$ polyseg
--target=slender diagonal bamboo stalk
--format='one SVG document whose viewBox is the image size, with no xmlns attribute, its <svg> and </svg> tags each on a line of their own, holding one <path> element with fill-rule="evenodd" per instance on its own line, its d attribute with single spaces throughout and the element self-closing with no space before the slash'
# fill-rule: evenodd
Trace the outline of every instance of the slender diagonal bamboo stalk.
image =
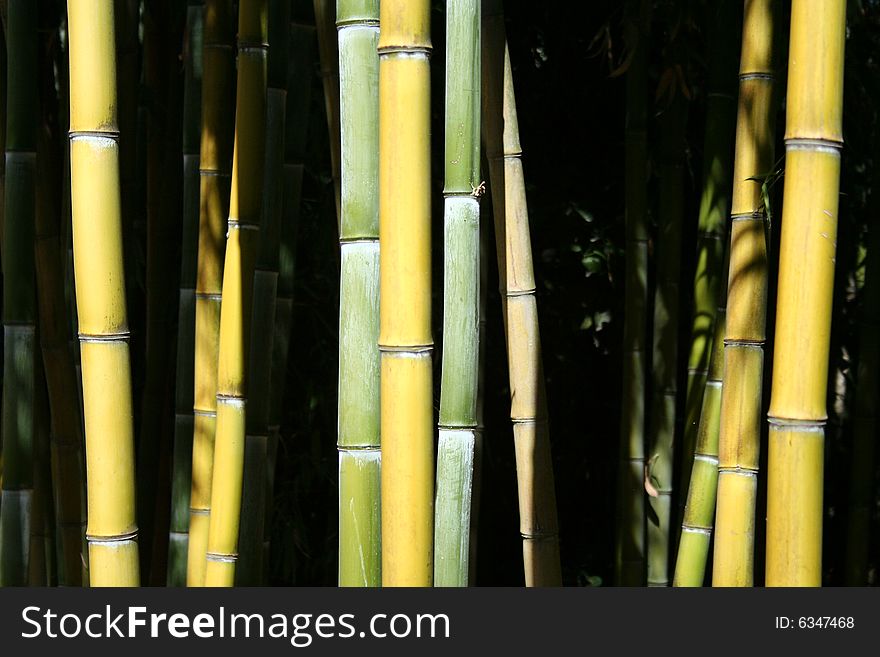
<svg viewBox="0 0 880 657">
<path fill-rule="evenodd" d="M 736 119 L 736 86 L 742 4 L 742 0 L 722 0 L 710 4 L 709 53 L 703 162 L 703 184 L 698 223 L 696 268 L 693 283 L 693 306 L 682 441 L 680 492 L 688 491 L 695 444 L 701 419 L 702 401 L 710 366 L 710 358 L 714 352 L 713 341 L 716 312 L 719 306 L 720 289 L 723 285 L 726 220 L 730 212 L 730 202 Z M 684 508 L 686 495 L 680 495 L 679 518 Z"/>
<path fill-rule="evenodd" d="M 341 143 L 340 104 L 340 79 L 338 65 L 337 35 L 335 33 L 335 0 L 314 0 L 314 9 L 322 79 L 325 97 L 325 107 L 330 144 L 331 172 L 335 195 L 337 214 L 337 220 L 341 222 Z"/>
<path fill-rule="evenodd" d="M 751 586 L 753 582 L 753 559 L 756 493 L 762 400 L 763 354 L 765 335 L 767 285 L 767 245 L 765 239 L 766 208 L 762 199 L 761 178 L 769 173 L 773 163 L 773 51 L 774 22 L 778 6 L 777 0 L 746 0 L 744 14 L 731 216 L 724 366 L 719 443 L 719 459 L 712 586 Z"/>
<path fill-rule="evenodd" d="M 194 383 L 195 297 L 199 220 L 199 162 L 203 29 L 204 9 L 202 0 L 191 0 L 187 10 L 187 21 L 184 44 L 185 64 L 183 120 L 183 200 L 181 244 L 181 260 L 175 388 L 175 423 L 171 491 L 171 504 L 166 581 L 167 586 L 184 586 L 186 582 L 192 468 Z"/>
<path fill-rule="evenodd" d="M 341 261 L 339 329 L 338 424 L 339 494 L 339 563 L 338 580 L 340 586 L 379 586 L 381 582 L 380 453 L 380 410 L 379 406 L 380 358 L 378 349 L 379 327 L 379 71 L 379 0 L 340 0 L 337 4 L 337 23 L 339 30 L 339 49 L 341 149 L 341 213 L 340 247 Z"/>
<path fill-rule="evenodd" d="M 467 586 L 469 579 L 471 510 L 478 425 L 477 408 L 479 369 L 480 281 L 480 189 L 480 0 L 448 0 L 446 6 L 446 74 L 444 231 L 445 235 L 443 343 L 434 541 L 434 586 Z"/>
<path fill-rule="evenodd" d="M 200 205 L 195 310 L 193 441 L 187 574 L 187 586 L 203 586 L 205 575 L 207 542 L 211 497 L 216 418 L 217 373 L 223 264 L 226 231 L 225 220 L 228 215 L 232 148 L 233 116 L 229 109 L 232 103 L 235 75 L 233 47 L 232 43 L 234 31 L 231 4 L 226 0 L 206 0 L 205 6 L 202 61 L 202 90 L 200 156 Z"/>
<path fill-rule="evenodd" d="M 382 586 L 431 586 L 433 570 L 433 424 L 431 302 L 430 123 L 430 3 L 426 0 L 383 0 L 380 7 L 379 74 L 379 141 L 380 315 L 380 429 L 382 438 L 381 498 Z"/>
<path fill-rule="evenodd" d="M 646 578 L 645 544 L 646 527 L 644 479 L 645 451 L 646 350 L 649 300 L 648 295 L 648 266 L 647 135 L 648 54 L 652 3 L 646 0 L 631 0 L 628 9 L 628 19 L 635 27 L 634 51 L 626 79 L 625 189 L 626 193 L 625 228 L 626 238 L 623 382 L 621 410 L 621 431 L 616 540 L 615 581 L 622 586 L 643 586 Z"/>
<path fill-rule="evenodd" d="M 242 492 L 242 518 L 239 533 L 239 564 L 236 570 L 236 585 L 256 585 L 262 583 L 264 570 L 263 559 L 268 478 L 268 453 L 270 438 L 271 373 L 279 270 L 285 123 L 286 114 L 288 49 L 290 14 L 290 0 L 269 0 L 268 27 L 269 50 L 268 54 L 266 138 L 262 216 L 254 282 L 253 333 L 261 337 L 250 342 L 249 404 L 245 453 L 245 475 Z"/>
<path fill-rule="evenodd" d="M 511 392 L 511 409 L 516 455 L 519 507 L 525 579 L 526 586 L 555 586 L 561 584 L 556 503 L 543 372 L 541 360 L 540 340 L 526 196 L 513 81 L 500 0 L 484 0 L 482 7 L 482 64 L 485 83 L 482 97 L 484 138 L 489 163 L 501 291 L 505 321 Z"/>
<path fill-rule="evenodd" d="M 703 399 L 688 489 L 674 574 L 673 587 L 698 587 L 703 585 L 714 520 L 718 473 L 718 447 L 724 364 L 724 346 L 723 339 L 726 321 L 726 308 L 723 304 L 715 312 L 715 334 L 712 341 L 713 348 Z"/>
<path fill-rule="evenodd" d="M 90 583 L 94 586 L 130 586 L 139 584 L 137 529 L 135 517 L 134 456 L 131 386 L 120 208 L 118 133 L 116 123 L 116 100 L 113 4 L 111 0 L 71 0 L 68 4 L 70 47 L 70 143 L 74 260 L 82 366 L 87 465 Z"/>
<path fill-rule="evenodd" d="M 245 445 L 246 409 L 248 390 L 248 353 L 250 342 L 255 260 L 257 255 L 262 203 L 266 119 L 267 33 L 268 0 L 242 0 L 239 6 L 237 98 L 227 245 L 223 272 L 223 300 L 221 305 L 217 381 L 217 418 L 205 581 L 207 586 L 232 586 L 234 582 L 238 547 Z"/>
<path fill-rule="evenodd" d="M 766 586 L 817 586 L 821 584 L 823 493 L 824 429 L 827 420 L 826 398 L 842 137 L 842 106 L 846 17 L 846 0 L 792 0 L 786 115 L 786 160 L 774 356 L 769 419 Z"/>
<path fill-rule="evenodd" d="M 39 112 L 37 89 L 34 79 L 38 74 L 38 44 L 36 4 L 27 0 L 12 0 L 8 3 L 7 30 L 7 80 L 5 221 L 3 228 L 3 292 L 4 358 L 2 413 L 2 495 L 0 499 L 0 586 L 14 586 L 27 584 L 34 469 L 34 396 L 36 357 L 35 331 L 36 309 L 34 248 L 37 128 Z"/>
<path fill-rule="evenodd" d="M 659 117 L 660 141 L 658 149 L 660 189 L 658 207 L 658 218 L 656 287 L 654 295 L 653 346 L 653 392 L 649 436 L 649 455 L 645 470 L 645 484 L 650 483 L 654 490 L 648 501 L 647 546 L 647 586 L 667 586 L 669 582 L 671 503 L 673 491 L 673 461 L 677 419 L 678 377 L 678 361 L 681 241 L 684 210 L 684 165 L 685 129 L 687 117 L 687 99 L 677 90 L 674 97 Z"/>
</svg>

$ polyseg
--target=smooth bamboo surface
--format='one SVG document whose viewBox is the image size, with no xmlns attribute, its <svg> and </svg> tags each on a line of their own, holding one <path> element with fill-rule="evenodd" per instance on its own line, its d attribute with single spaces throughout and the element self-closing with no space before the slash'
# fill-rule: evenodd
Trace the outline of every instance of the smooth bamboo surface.
<svg viewBox="0 0 880 657">
<path fill-rule="evenodd" d="M 473 485 L 478 433 L 478 389 L 480 366 L 480 198 L 482 194 L 480 176 L 480 4 L 478 0 L 448 0 L 446 8 L 446 107 L 445 112 L 444 271 L 443 343 L 436 490 L 434 586 L 466 586 L 470 578 Z"/>
<path fill-rule="evenodd" d="M 199 191 L 200 187 L 199 162 L 203 32 L 204 8 L 200 2 L 187 6 L 187 22 L 186 26 L 183 125 L 183 196 L 181 246 L 181 259 L 175 387 L 175 424 L 172 463 L 171 496 L 166 585 L 179 587 L 186 585 L 190 500 L 192 484 L 192 454 L 194 419 L 193 411 L 194 401 L 195 289 L 196 285 L 199 217 Z"/>
<path fill-rule="evenodd" d="M 524 577 L 526 586 L 561 586 L 557 511 L 540 344 L 540 339 L 524 177 L 513 82 L 500 1 L 483 1 L 482 18 L 482 67 L 485 83 L 482 97 L 484 138 L 489 165 L 501 294 L 503 301 L 511 393 L 511 412 L 516 456 L 520 529 L 523 542 Z"/>
<path fill-rule="evenodd" d="M 135 508 L 134 455 L 130 363 L 125 295 L 120 203 L 118 133 L 116 122 L 116 99 L 113 4 L 110 0 L 72 0 L 68 4 L 70 51 L 70 148 L 74 262 L 81 356 L 88 492 L 88 513 L 89 573 L 91 586 L 136 586 L 139 582 L 137 531 Z"/>
<path fill-rule="evenodd" d="M 211 499 L 216 418 L 217 373 L 224 250 L 229 201 L 233 128 L 232 108 L 235 70 L 233 46 L 234 30 L 231 6 L 228 0 L 205 0 L 202 54 L 202 88 L 200 158 L 199 225 L 195 303 L 194 388 L 192 465 L 187 572 L 187 586 L 204 585 L 208 529 Z"/>
<path fill-rule="evenodd" d="M 712 580 L 713 586 L 752 586 L 754 578 L 754 542 L 757 484 L 760 446 L 767 291 L 767 214 L 761 188 L 764 177 L 771 173 L 774 155 L 774 26 L 779 6 L 778 0 L 748 0 L 744 7 L 744 14 L 731 214 L 728 287 L 724 357 L 724 386 L 722 392 L 718 478 Z"/>
<path fill-rule="evenodd" d="M 242 0 L 239 7 L 236 116 L 227 242 L 223 275 L 217 378 L 217 413 L 205 584 L 209 586 L 232 586 L 235 580 L 244 468 L 251 312 L 253 307 L 254 272 L 257 254 L 262 204 L 266 119 L 267 54 L 267 0 Z"/>
<path fill-rule="evenodd" d="M 646 429 L 645 408 L 646 397 L 647 353 L 649 237 L 647 194 L 647 137 L 648 55 L 652 2 L 645 0 L 630 3 L 628 19 L 635 27 L 635 50 L 626 78 L 625 175 L 626 204 L 625 213 L 625 304 L 623 338 L 622 389 L 620 432 L 620 457 L 617 486 L 618 498 L 615 545 L 615 582 L 624 586 L 643 586 L 646 578 L 645 542 L 646 528 L 644 477 Z"/>
<path fill-rule="evenodd" d="M 379 158 L 380 296 L 380 384 L 382 582 L 384 586 L 431 586 L 433 573 L 434 480 L 431 306 L 430 111 L 430 3 L 426 0 L 384 0 L 380 6 L 379 73 Z"/>
<path fill-rule="evenodd" d="M 381 582 L 381 520 L 380 507 L 381 471 L 380 437 L 379 273 L 379 59 L 377 49 L 379 41 L 379 2 L 375 0 L 341 0 L 337 3 L 341 138 L 341 219 L 340 242 L 341 264 L 339 327 L 338 418 L 339 500 L 339 559 L 338 582 L 340 586 L 379 586 Z"/>
<path fill-rule="evenodd" d="M 824 427 L 827 420 L 826 399 L 842 141 L 842 106 L 846 25 L 846 0 L 793 0 L 792 5 L 786 113 L 786 169 L 778 286 L 776 330 L 769 419 L 766 586 L 820 586 L 822 579 L 822 554 Z"/>
</svg>

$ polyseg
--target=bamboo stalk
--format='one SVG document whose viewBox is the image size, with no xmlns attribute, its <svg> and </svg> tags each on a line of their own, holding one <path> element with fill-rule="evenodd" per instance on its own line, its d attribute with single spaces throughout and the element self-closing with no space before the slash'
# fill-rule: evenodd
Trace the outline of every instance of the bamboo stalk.
<svg viewBox="0 0 880 657">
<path fill-rule="evenodd" d="M 54 142 L 54 136 L 45 124 L 38 135 L 35 230 L 35 259 L 40 330 L 39 338 L 49 400 L 48 409 L 51 414 L 51 459 L 55 513 L 60 552 L 58 580 L 62 585 L 79 586 L 82 581 L 82 550 L 84 482 L 82 468 L 82 435 L 79 397 L 73 360 L 69 350 L 67 308 L 64 298 L 64 274 L 62 269 L 66 255 L 61 244 L 60 229 L 62 214 L 57 191 L 62 179 L 62 168 Z"/>
<path fill-rule="evenodd" d="M 248 388 L 248 351 L 250 343 L 254 277 L 261 218 L 266 121 L 267 31 L 267 0 L 242 0 L 239 6 L 237 91 L 235 129 L 227 244 L 223 277 L 223 298 L 220 315 L 216 432 L 205 582 L 209 586 L 232 586 L 235 580 L 242 495 Z"/>
<path fill-rule="evenodd" d="M 704 392 L 688 490 L 672 586 L 681 587 L 699 587 L 703 585 L 714 520 L 718 473 L 718 448 L 724 367 L 724 337 L 726 321 L 726 307 L 722 305 L 715 311 L 714 332 L 709 369 Z"/>
<path fill-rule="evenodd" d="M 434 477 L 431 306 L 430 121 L 430 3 L 426 0 L 384 0 L 380 5 L 379 74 L 379 194 L 380 260 L 380 371 L 381 492 L 382 586 L 431 586 L 433 569 L 433 481 Z"/>
<path fill-rule="evenodd" d="M 653 341 L 653 395 L 649 433 L 649 455 L 645 470 L 645 487 L 651 489 L 648 500 L 647 547 L 647 586 L 668 586 L 669 579 L 671 508 L 674 451 L 677 417 L 678 373 L 681 243 L 684 208 L 684 163 L 685 129 L 687 118 L 687 100 L 681 92 L 676 91 L 674 96 L 659 117 L 660 138 L 658 148 L 660 189 L 658 207 L 658 232 L 656 241 L 658 257 L 654 298 Z"/>
<path fill-rule="evenodd" d="M 195 311 L 193 438 L 187 577 L 187 586 L 204 586 L 209 518 L 211 503 L 216 416 L 217 375 L 223 264 L 226 228 L 225 221 L 229 208 L 229 200 L 232 145 L 232 115 L 228 109 L 232 101 L 234 85 L 233 23 L 231 4 L 226 0 L 206 0 L 205 6 L 202 54 L 202 88 L 200 158 L 200 199 Z"/>
<path fill-rule="evenodd" d="M 478 427 L 477 407 L 479 374 L 480 280 L 480 193 L 480 0 L 448 0 L 446 6 L 446 84 L 444 213 L 445 217 L 443 346 L 434 540 L 434 586 L 466 586 L 469 580 L 470 542 L 472 514 L 471 508 Z"/>
<path fill-rule="evenodd" d="M 526 586 L 555 586 L 561 584 L 555 491 L 541 355 L 534 273 L 532 263 L 527 205 L 513 81 L 500 0 L 485 0 L 482 11 L 482 65 L 485 84 L 482 97 L 484 136 L 490 171 L 500 281 L 504 313 L 510 377 L 511 407 L 517 469 L 518 494 L 525 580 Z"/>
<path fill-rule="evenodd" d="M 631 0 L 628 8 L 630 20 L 636 27 L 634 51 L 626 79 L 625 189 L 626 193 L 625 226 L 625 302 L 623 350 L 620 461 L 618 473 L 618 497 L 615 566 L 615 581 L 622 586 L 643 586 L 646 578 L 645 549 L 646 526 L 644 480 L 646 424 L 645 415 L 647 356 L 646 352 L 648 317 L 648 275 L 647 130 L 646 123 L 647 109 L 648 57 L 652 3 L 644 0 Z"/>
<path fill-rule="evenodd" d="M 731 204 L 730 257 L 725 337 L 725 368 L 719 440 L 719 462 L 712 586 L 751 586 L 753 582 L 754 535 L 762 401 L 763 355 L 765 336 L 767 286 L 767 247 L 765 236 L 767 209 L 762 198 L 761 182 L 773 165 L 774 126 L 773 115 L 773 30 L 778 4 L 777 0 L 749 0 L 745 2 L 732 200 Z"/>
<path fill-rule="evenodd" d="M 122 253 L 119 182 L 118 135 L 115 112 L 116 100 L 113 6 L 111 0 L 70 0 L 67 7 L 70 35 L 70 134 L 73 237 L 80 341 L 81 345 L 88 488 L 88 529 L 90 580 L 93 586 L 131 586 L 139 583 L 137 532 L 135 517 L 134 456 L 130 367 Z"/>
<path fill-rule="evenodd" d="M 792 1 L 786 120 L 786 168 L 778 285 L 776 330 L 769 420 L 766 586 L 817 586 L 821 584 L 824 436 L 828 364 L 842 138 L 842 98 L 846 12 L 846 0 Z"/>
<path fill-rule="evenodd" d="M 4 360 L 2 412 L 2 496 L 0 500 L 0 586 L 18 586 L 27 584 L 34 472 L 34 395 L 36 359 L 35 330 L 36 309 L 34 248 L 37 127 L 39 112 L 37 89 L 34 80 L 38 73 L 36 4 L 27 0 L 12 0 L 8 3 L 7 42 L 6 182 L 3 236 L 3 290 Z"/>
<path fill-rule="evenodd" d="M 341 153 L 341 189 L 339 351 L 338 398 L 339 521 L 339 562 L 338 581 L 340 586 L 379 586 L 381 582 L 380 452 L 379 262 L 379 58 L 377 52 L 379 40 L 379 0 L 339 0 L 337 7 L 340 95 Z"/>
<path fill-rule="evenodd" d="M 314 0 L 314 9 L 322 79 L 325 97 L 325 108 L 329 133 L 331 168 L 331 175 L 334 189 L 337 213 L 337 220 L 341 223 L 341 148 L 340 95 L 339 56 L 335 31 L 335 0 Z"/>
<path fill-rule="evenodd" d="M 242 497 L 243 512 L 239 533 L 239 564 L 236 570 L 236 585 L 254 585 L 262 583 L 264 571 L 263 558 L 268 480 L 268 464 L 271 369 L 274 336 L 282 211 L 282 189 L 284 153 L 284 134 L 290 12 L 290 0 L 269 0 L 268 19 L 268 37 L 270 46 L 268 54 L 266 138 L 262 216 L 254 282 L 253 331 L 262 338 L 250 342 L 249 402 Z"/>
<path fill-rule="evenodd" d="M 31 512 L 28 585 L 39 587 L 52 586 L 57 583 L 57 566 L 54 559 L 55 551 L 53 500 L 50 461 L 50 423 L 48 394 L 41 356 L 37 353 L 34 425 L 34 489 Z"/>
<path fill-rule="evenodd" d="M 726 219 L 730 212 L 730 203 L 736 120 L 736 76 L 742 5 L 741 0 L 724 0 L 710 5 L 709 54 L 703 163 L 703 183 L 698 221 L 697 254 L 693 285 L 693 301 L 682 441 L 680 491 L 688 491 L 693 456 L 701 418 L 702 401 L 708 377 L 713 347 L 714 328 L 723 278 L 726 229 Z M 680 517 L 686 498 L 683 494 L 680 498 Z"/>
<path fill-rule="evenodd" d="M 171 510 L 168 545 L 167 585 L 180 587 L 186 585 L 193 438 L 195 307 L 199 217 L 199 157 L 204 6 L 200 0 L 194 0 L 187 8 L 187 21 L 184 44 L 185 64 L 183 120 L 183 200 L 181 244 L 181 259 L 175 387 L 175 422 L 171 493 Z"/>
<path fill-rule="evenodd" d="M 274 332 L 269 415 L 269 443 L 267 453 L 267 500 L 263 547 L 264 569 L 268 571 L 272 507 L 277 450 L 280 439 L 282 411 L 287 374 L 293 307 L 296 237 L 299 221 L 305 154 L 306 137 L 311 96 L 315 40 L 315 27 L 310 25 L 290 24 L 287 96 L 285 128 L 285 160 L 283 168 L 282 200 L 283 212 L 280 234 L 279 271 Z M 263 577 L 268 581 L 268 572 Z"/>
</svg>

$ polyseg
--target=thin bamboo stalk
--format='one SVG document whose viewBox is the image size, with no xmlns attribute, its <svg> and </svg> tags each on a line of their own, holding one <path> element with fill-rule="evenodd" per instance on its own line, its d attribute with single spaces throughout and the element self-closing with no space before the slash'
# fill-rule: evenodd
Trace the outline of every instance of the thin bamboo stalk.
<svg viewBox="0 0 880 657">
<path fill-rule="evenodd" d="M 726 305 L 721 305 L 715 312 L 713 347 L 703 399 L 690 476 L 673 581 L 673 587 L 699 587 L 703 585 L 714 520 L 718 472 L 718 448 L 724 365 L 724 346 L 723 339 L 726 322 Z"/>
<path fill-rule="evenodd" d="M 233 45 L 234 30 L 231 4 L 226 0 L 206 0 L 205 6 L 202 54 L 202 91 L 200 153 L 200 200 L 195 312 L 193 440 L 187 573 L 187 586 L 204 586 L 209 518 L 210 513 L 217 406 L 216 402 L 220 315 L 226 224 L 229 202 L 232 144 L 232 115 L 228 109 L 232 101 L 235 75 Z"/>
<path fill-rule="evenodd" d="M 786 168 L 778 285 L 776 331 L 769 420 L 766 586 L 817 586 L 821 584 L 824 436 L 828 366 L 842 136 L 842 102 L 846 16 L 846 0 L 793 0 L 792 6 L 786 115 Z"/>
<path fill-rule="evenodd" d="M 51 458 L 55 513 L 60 550 L 58 579 L 62 585 L 79 586 L 82 581 L 82 550 L 84 482 L 82 469 L 82 433 L 77 378 L 69 346 L 67 308 L 64 299 L 64 266 L 66 254 L 61 245 L 60 227 L 63 215 L 57 190 L 62 178 L 62 170 L 53 135 L 45 124 L 38 137 L 35 231 L 35 259 L 40 330 L 39 339 L 49 399 L 48 408 L 51 414 Z"/>
<path fill-rule="evenodd" d="M 708 377 L 713 347 L 714 326 L 722 286 L 726 230 L 726 220 L 730 212 L 730 203 L 736 120 L 736 87 L 742 4 L 741 0 L 724 0 L 710 4 L 709 53 L 703 162 L 703 182 L 698 223 L 696 268 L 693 283 L 693 305 L 682 440 L 680 491 L 688 491 L 694 450 L 701 419 L 702 401 Z M 683 511 L 686 497 L 681 495 L 679 517 Z"/>
<path fill-rule="evenodd" d="M 57 581 L 57 567 L 54 559 L 55 551 L 53 500 L 50 461 L 50 427 L 49 404 L 46 381 L 41 356 L 37 354 L 35 394 L 34 431 L 34 472 L 33 476 L 34 486 L 31 514 L 28 585 L 38 587 L 53 586 Z"/>
<path fill-rule="evenodd" d="M 12 0 L 8 3 L 7 30 L 7 78 L 5 222 L 3 228 L 3 289 L 4 361 L 2 413 L 2 495 L 0 499 L 0 586 L 26 585 L 28 579 L 34 468 L 34 395 L 36 359 L 35 329 L 36 309 L 34 248 L 37 127 L 39 112 L 37 89 L 34 80 L 38 73 L 36 4 L 27 0 Z"/>
<path fill-rule="evenodd" d="M 382 580 L 383 586 L 431 586 L 433 570 L 433 546 L 434 484 L 431 301 L 430 125 L 430 3 L 426 0 L 384 0 L 380 5 L 379 74 L 379 193 L 380 261 L 380 384 Z"/>
<path fill-rule="evenodd" d="M 630 0 L 628 20 L 635 26 L 634 52 L 626 76 L 625 182 L 626 198 L 625 221 L 625 306 L 624 319 L 620 459 L 618 474 L 618 496 L 615 567 L 615 581 L 622 586 L 643 586 L 646 578 L 645 545 L 646 526 L 644 480 L 646 425 L 645 414 L 647 359 L 646 351 L 649 301 L 648 294 L 648 218 L 647 185 L 648 166 L 647 153 L 647 110 L 648 56 L 652 3 L 645 0 Z"/>
<path fill-rule="evenodd" d="M 2 252 L 3 252 L 5 213 L 5 190 L 6 168 L 5 160 L 7 89 L 7 60 L 5 30 L 5 23 L 4 29 L 0 31 L 0 151 L 4 152 L 4 157 L 0 159 L 0 273 L 2 273 L 3 265 Z M 2 471 L 2 461 L 0 461 L 0 471 Z"/>
<path fill-rule="evenodd" d="M 331 174 L 334 189 L 337 213 L 337 220 L 341 223 L 341 139 L 340 108 L 340 79 L 338 66 L 339 58 L 335 25 L 335 0 L 314 0 L 314 9 L 322 79 L 325 97 L 325 107 L 330 144 Z"/>
<path fill-rule="evenodd" d="M 725 363 L 719 441 L 719 462 L 712 586 L 751 586 L 753 582 L 754 535 L 762 401 L 763 351 L 765 336 L 767 286 L 767 247 L 765 236 L 767 209 L 762 198 L 762 180 L 773 166 L 774 124 L 773 118 L 774 52 L 773 34 L 778 0 L 746 0 L 744 14 L 730 232 L 730 257 L 725 337 Z"/>
<path fill-rule="evenodd" d="M 378 0 L 338 0 L 337 13 L 340 84 L 341 164 L 341 213 L 340 246 L 341 261 L 339 329 L 338 417 L 339 502 L 339 559 L 338 582 L 340 586 L 377 586 L 381 585 L 380 451 L 379 261 L 379 57 L 377 51 L 380 30 Z"/>
<path fill-rule="evenodd" d="M 70 43 L 70 144 L 74 259 L 82 366 L 87 465 L 90 581 L 92 586 L 133 586 L 139 584 L 137 529 L 135 518 L 134 456 L 130 367 L 124 282 L 120 210 L 118 133 L 116 125 L 116 98 L 113 5 L 111 0 L 71 0 L 68 4 Z"/>
<path fill-rule="evenodd" d="M 175 387 L 175 424 L 167 573 L 166 585 L 180 587 L 186 584 L 190 498 L 191 490 L 193 432 L 195 308 L 199 217 L 199 157 L 204 6 L 201 0 L 194 0 L 187 6 L 187 21 L 184 44 L 185 64 L 183 120 L 183 200 L 181 250 L 181 259 Z"/>
<path fill-rule="evenodd" d="M 544 381 L 540 349 L 540 340 L 524 178 L 513 81 L 500 0 L 484 0 L 482 7 L 482 66 L 485 83 L 482 97 L 484 137 L 489 165 L 501 291 L 503 302 L 510 378 L 511 408 L 517 468 L 518 493 L 525 580 L 527 586 L 561 586 L 557 514 Z"/>
<path fill-rule="evenodd" d="M 206 586 L 232 586 L 235 580 L 242 495 L 248 388 L 248 369 L 254 277 L 261 218 L 266 125 L 267 43 L 267 0 L 242 0 L 239 6 L 237 91 L 235 129 L 227 244 L 223 277 L 223 298 L 220 315 L 219 354 L 217 377 L 217 418 L 205 580 Z"/>
<path fill-rule="evenodd" d="M 687 98 L 677 90 L 659 117 L 660 135 L 658 149 L 660 188 L 658 206 L 658 231 L 655 248 L 658 252 L 653 322 L 653 396 L 650 419 L 648 460 L 645 469 L 645 487 L 652 489 L 648 499 L 647 548 L 647 586 L 665 586 L 669 585 L 671 508 L 673 481 L 674 446 L 677 427 L 679 315 L 680 304 L 681 249 L 684 209 L 684 163 L 685 129 L 687 118 Z"/>
<path fill-rule="evenodd" d="M 444 230 L 445 234 L 443 342 L 434 540 L 434 586 L 466 586 L 469 580 L 471 509 L 478 426 L 477 407 L 479 374 L 480 280 L 480 82 L 480 0 L 448 0 L 446 6 L 446 76 Z"/>
<path fill-rule="evenodd" d="M 293 307 L 296 237 L 299 222 L 303 176 L 305 168 L 305 151 L 315 53 L 315 27 L 310 25 L 290 24 L 289 57 L 287 80 L 288 100 L 286 106 L 287 114 L 285 122 L 285 162 L 283 168 L 282 200 L 283 212 L 280 235 L 279 271 L 274 332 L 269 415 L 269 443 L 267 453 L 267 500 L 263 547 L 265 571 L 269 569 L 271 521 L 274 493 L 274 479 L 278 446 L 280 439 L 282 413 L 287 374 Z M 268 571 L 263 578 L 268 581 Z"/>
<path fill-rule="evenodd" d="M 848 508 L 845 571 L 846 584 L 850 586 L 867 586 L 870 551 L 877 427 L 876 405 L 880 399 L 880 380 L 877 375 L 880 368 L 880 251 L 880 230 L 875 221 L 868 226 L 865 280 L 862 295 L 859 325 L 859 349 L 853 422 L 853 437 Z M 874 190 L 869 208 L 875 214 L 880 208 L 880 196 Z"/>
</svg>

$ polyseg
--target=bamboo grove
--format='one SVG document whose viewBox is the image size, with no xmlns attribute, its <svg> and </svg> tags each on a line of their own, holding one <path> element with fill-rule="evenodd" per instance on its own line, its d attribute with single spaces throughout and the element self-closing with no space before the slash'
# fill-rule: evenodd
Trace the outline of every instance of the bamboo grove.
<svg viewBox="0 0 880 657">
<path fill-rule="evenodd" d="M 496 0 L 1 0 L 0 5 L 0 249 L 3 343 L 0 473 L 0 586 L 183 586 L 336 585 L 341 587 L 594 586 L 876 586 L 880 567 L 877 456 L 880 157 L 880 4 L 866 0 L 644 0 L 530 3 Z"/>
</svg>

